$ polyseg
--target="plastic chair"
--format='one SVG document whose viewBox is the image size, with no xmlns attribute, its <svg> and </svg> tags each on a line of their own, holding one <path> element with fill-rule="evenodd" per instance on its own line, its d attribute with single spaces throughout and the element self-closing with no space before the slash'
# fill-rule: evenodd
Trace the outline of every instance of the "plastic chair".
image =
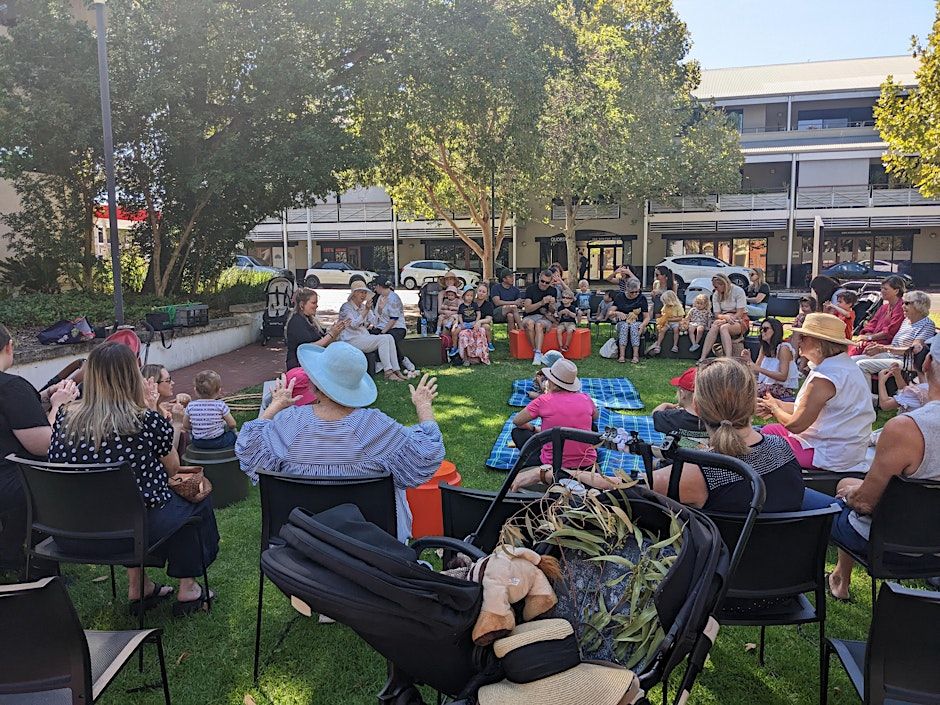
<svg viewBox="0 0 940 705">
<path fill-rule="evenodd" d="M 112 597 L 116 597 L 114 566 L 135 566 L 141 569 L 139 592 L 143 595 L 145 567 L 164 567 L 165 559 L 152 555 L 171 535 L 153 543 L 148 540 L 147 512 L 133 472 L 126 464 L 73 465 L 37 462 L 10 455 L 7 459 L 18 464 L 27 498 L 28 524 L 34 537 L 37 531 L 50 537 L 35 545 L 31 541 L 27 549 L 27 570 L 32 556 L 44 558 L 55 562 L 110 566 Z M 72 547 L 62 549 L 55 537 L 72 539 L 92 545 L 96 542 L 122 540 L 129 542 L 130 550 L 120 553 L 81 552 Z M 176 531 L 201 523 L 199 517 L 192 517 Z M 203 588 L 206 595 L 210 595 L 206 568 L 203 564 Z M 138 609 L 139 628 L 144 629 L 144 609 Z"/>
<path fill-rule="evenodd" d="M 83 705 L 96 702 L 131 658 L 147 643 L 155 643 L 158 653 L 163 693 L 166 705 L 171 703 L 160 629 L 117 631 L 84 631 L 66 590 L 58 578 L 50 577 L 37 582 L 0 586 L 0 665 L 0 702 L 11 705 Z"/>
<path fill-rule="evenodd" d="M 819 640 L 820 675 L 824 666 L 824 653 L 826 609 L 825 560 L 832 522 L 841 509 L 834 504 L 827 508 L 797 512 L 762 514 L 758 516 L 740 563 L 733 575 L 725 601 L 719 610 L 718 619 L 723 626 L 760 626 L 759 663 L 764 666 L 766 626 L 819 623 Z M 709 513 L 730 550 L 736 545 L 745 520 L 744 516 Z M 814 593 L 815 607 L 804 594 Z"/>
<path fill-rule="evenodd" d="M 451 485 L 441 482 L 440 486 L 444 536 L 463 540 L 475 533 L 480 523 L 496 496 L 496 492 L 472 489 Z M 493 520 L 482 535 L 478 535 L 472 543 L 486 553 L 492 552 L 498 544 L 500 530 L 505 521 L 522 509 L 541 499 L 543 495 L 530 493 L 508 493 L 494 510 Z"/>
<path fill-rule="evenodd" d="M 820 704 L 826 705 L 828 698 L 828 667 L 831 654 L 835 653 L 841 662 L 860 700 L 867 705 L 882 705 L 908 703 L 934 705 L 940 701 L 940 671 L 937 667 L 937 655 L 940 651 L 940 593 L 908 589 L 892 583 L 884 583 L 878 596 L 867 642 L 830 639 L 825 644 L 823 679 L 821 683 Z"/>
<path fill-rule="evenodd" d="M 264 552 L 287 522 L 291 512 L 297 507 L 316 513 L 344 504 L 352 504 L 358 507 L 364 517 L 393 536 L 397 536 L 397 520 L 394 483 L 389 473 L 366 477 L 312 477 L 257 470 L 261 499 L 261 534 L 260 553 Z M 254 681 L 259 678 L 263 592 L 265 577 L 261 568 L 259 555 L 259 582 L 254 661 Z"/>
<path fill-rule="evenodd" d="M 845 548 L 837 541 L 833 541 L 857 562 L 864 566 L 872 580 L 872 605 L 876 603 L 877 579 L 907 579 L 932 577 L 940 574 L 940 520 L 940 481 L 915 480 L 893 476 L 873 513 L 867 555 L 861 555 Z"/>
</svg>

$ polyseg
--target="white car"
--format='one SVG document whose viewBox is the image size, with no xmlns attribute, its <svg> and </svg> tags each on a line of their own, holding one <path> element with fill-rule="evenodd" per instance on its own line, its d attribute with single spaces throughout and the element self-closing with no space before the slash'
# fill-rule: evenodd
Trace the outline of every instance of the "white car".
<svg viewBox="0 0 940 705">
<path fill-rule="evenodd" d="M 374 282 L 378 275 L 374 272 L 354 268 L 344 262 L 323 261 L 316 264 L 306 271 L 304 278 L 304 286 L 312 288 L 318 288 L 322 286 L 331 286 L 350 287 L 353 282 L 360 281 L 368 285 Z"/>
<path fill-rule="evenodd" d="M 657 266 L 664 266 L 669 268 L 681 286 L 697 278 L 705 277 L 710 278 L 719 273 L 726 275 L 732 283 L 746 289 L 749 285 L 751 270 L 745 267 L 732 266 L 717 258 L 705 255 L 683 255 L 664 258 Z"/>
<path fill-rule="evenodd" d="M 399 279 L 401 285 L 408 289 L 415 289 L 421 287 L 427 278 L 438 278 L 450 270 L 459 278 L 461 287 L 468 285 L 476 286 L 480 282 L 481 278 L 479 274 L 468 270 L 454 268 L 450 263 L 439 260 L 423 260 L 410 262 L 402 268 Z"/>
<path fill-rule="evenodd" d="M 284 274 L 284 270 L 267 265 L 263 262 L 252 256 L 246 255 L 237 255 L 235 258 L 234 267 L 243 270 L 248 271 L 268 273 L 274 276 L 280 276 Z"/>
</svg>

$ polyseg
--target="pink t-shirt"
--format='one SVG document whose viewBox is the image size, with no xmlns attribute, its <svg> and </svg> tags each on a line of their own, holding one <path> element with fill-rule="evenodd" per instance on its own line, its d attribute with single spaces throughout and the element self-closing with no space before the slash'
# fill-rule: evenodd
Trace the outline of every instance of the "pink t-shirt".
<svg viewBox="0 0 940 705">
<path fill-rule="evenodd" d="M 547 430 L 558 426 L 591 431 L 595 404 L 588 395 L 579 392 L 556 391 L 541 395 L 527 405 L 526 410 L 533 418 L 542 418 L 541 430 Z M 593 465 L 597 457 L 595 448 L 587 443 L 572 441 L 565 441 L 562 462 L 565 468 L 578 468 Z M 552 443 L 544 445 L 541 451 L 541 462 L 550 464 L 552 460 Z"/>
</svg>

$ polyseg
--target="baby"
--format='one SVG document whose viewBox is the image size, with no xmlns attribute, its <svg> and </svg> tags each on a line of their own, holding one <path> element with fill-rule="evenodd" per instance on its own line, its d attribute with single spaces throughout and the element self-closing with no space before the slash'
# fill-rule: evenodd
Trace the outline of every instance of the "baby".
<svg viewBox="0 0 940 705">
<path fill-rule="evenodd" d="M 561 295 L 561 301 L 557 309 L 555 314 L 558 321 L 558 330 L 559 346 L 562 353 L 567 352 L 573 339 L 574 332 L 581 320 L 582 313 L 580 309 L 576 307 L 574 294 L 566 288 Z"/>
<path fill-rule="evenodd" d="M 673 345 L 671 349 L 673 353 L 678 352 L 678 343 L 680 331 L 680 326 L 685 320 L 685 311 L 676 294 L 670 290 L 665 290 L 661 296 L 662 308 L 656 323 L 658 332 L 657 342 L 648 350 L 648 354 L 654 355 L 659 353 L 667 331 L 672 330 L 673 334 Z"/>
<path fill-rule="evenodd" d="M 458 289 L 454 286 L 448 286 L 445 290 L 438 314 L 437 329 L 436 333 L 439 337 L 442 333 L 442 331 L 450 331 L 459 321 L 458 312 L 460 304 Z"/>
<path fill-rule="evenodd" d="M 236 422 L 225 402 L 219 398 L 222 386 L 220 376 L 212 370 L 205 370 L 196 375 L 194 385 L 197 397 L 186 405 L 183 429 L 191 433 L 192 444 L 195 448 L 213 450 L 234 446 L 237 438 L 235 431 Z"/>
<path fill-rule="evenodd" d="M 595 321 L 600 322 L 611 321 L 611 314 L 616 312 L 616 308 L 613 303 L 614 299 L 614 293 L 608 289 L 603 295 L 603 299 L 600 303 L 596 314 Z"/>
<path fill-rule="evenodd" d="M 690 352 L 694 352 L 700 348 L 702 339 L 711 324 L 712 320 L 709 297 L 704 294 L 700 294 L 695 297 L 692 306 L 680 324 L 680 329 L 685 328 L 688 332 L 691 344 L 690 348 Z"/>
<path fill-rule="evenodd" d="M 540 367 L 538 371 L 536 372 L 532 383 L 533 389 L 527 392 L 527 396 L 532 400 L 544 393 L 546 377 L 541 370 L 545 368 Z M 558 351 L 553 350 L 543 354 L 543 365 L 549 368 L 564 356 Z"/>
</svg>

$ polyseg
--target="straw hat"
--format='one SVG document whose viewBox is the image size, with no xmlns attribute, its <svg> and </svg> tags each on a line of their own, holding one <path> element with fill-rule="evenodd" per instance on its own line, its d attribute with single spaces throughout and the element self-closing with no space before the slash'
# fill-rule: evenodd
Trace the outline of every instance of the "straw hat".
<svg viewBox="0 0 940 705">
<path fill-rule="evenodd" d="M 840 319 L 832 314 L 820 313 L 810 313 L 806 317 L 802 327 L 792 328 L 793 332 L 806 336 L 844 345 L 851 345 L 852 341 L 845 338 L 845 323 Z"/>
<path fill-rule="evenodd" d="M 532 705 L 536 703 L 550 703 L 554 705 L 620 705 L 634 702 L 640 693 L 638 678 L 633 672 L 615 664 L 591 662 L 580 663 L 577 643 L 570 623 L 562 619 L 546 619 L 519 625 L 509 636 L 494 643 L 494 653 L 501 659 L 507 680 L 480 688 L 478 698 L 479 705 Z"/>
<path fill-rule="evenodd" d="M 350 293 L 349 298 L 351 299 L 353 295 L 358 291 L 364 291 L 370 294 L 372 293 L 366 284 L 358 280 L 352 283 L 350 287 Z"/>
<path fill-rule="evenodd" d="M 576 365 L 572 362 L 564 358 L 554 362 L 550 367 L 542 368 L 542 374 L 560 388 L 568 391 L 577 392 L 581 390 L 581 382 L 578 377 L 578 371 Z"/>
<path fill-rule="evenodd" d="M 325 395 L 337 403 L 347 407 L 358 408 L 367 406 L 374 402 L 377 396 L 377 390 L 374 382 L 368 373 L 368 365 L 364 352 L 345 342 L 339 341 L 323 347 L 308 343 L 300 345 L 297 351 L 298 359 L 303 370 L 316 387 Z"/>
</svg>

